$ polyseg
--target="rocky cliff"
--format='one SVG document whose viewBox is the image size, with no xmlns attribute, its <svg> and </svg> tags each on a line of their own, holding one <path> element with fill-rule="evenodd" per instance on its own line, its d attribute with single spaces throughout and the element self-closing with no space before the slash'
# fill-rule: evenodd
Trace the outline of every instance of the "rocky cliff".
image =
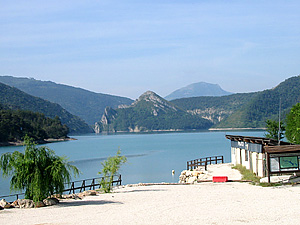
<svg viewBox="0 0 300 225">
<path fill-rule="evenodd" d="M 164 99 L 152 91 L 148 91 L 143 94 L 134 102 L 129 106 L 123 106 L 117 109 L 107 108 L 100 121 L 95 124 L 95 132 L 139 132 L 180 130 L 197 129 L 208 129 L 212 124 L 211 122 L 196 115 L 187 112 L 181 109 L 174 104 Z"/>
</svg>

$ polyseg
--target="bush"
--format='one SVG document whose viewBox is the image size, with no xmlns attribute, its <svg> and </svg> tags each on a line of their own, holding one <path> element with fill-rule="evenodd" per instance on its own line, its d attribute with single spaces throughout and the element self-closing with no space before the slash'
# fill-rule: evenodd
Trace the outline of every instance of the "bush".
<svg viewBox="0 0 300 225">
<path fill-rule="evenodd" d="M 127 160 L 128 159 L 124 156 L 120 156 L 121 152 L 119 149 L 115 157 L 109 157 L 106 161 L 102 162 L 101 163 L 103 167 L 101 172 L 99 172 L 97 173 L 103 175 L 103 179 L 100 181 L 101 189 L 106 193 L 112 192 L 111 191 L 112 187 L 113 177 L 118 174 L 117 173 L 119 170 L 121 165 L 125 163 Z"/>
</svg>

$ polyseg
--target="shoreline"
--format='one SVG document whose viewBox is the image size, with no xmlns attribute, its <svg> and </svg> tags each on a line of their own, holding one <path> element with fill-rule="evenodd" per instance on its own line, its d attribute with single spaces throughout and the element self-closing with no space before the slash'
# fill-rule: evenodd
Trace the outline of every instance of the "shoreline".
<svg viewBox="0 0 300 225">
<path fill-rule="evenodd" d="M 105 135 L 112 134 L 142 134 L 161 133 L 187 133 L 200 132 L 219 131 L 264 131 L 267 129 L 265 128 L 209 128 L 207 129 L 185 129 L 187 130 L 182 129 L 156 130 L 135 131 L 104 131 L 97 133 L 95 131 L 95 134 L 101 134 Z"/>
<path fill-rule="evenodd" d="M 66 137 L 68 138 L 62 138 L 56 139 L 52 138 L 36 141 L 36 142 L 38 145 L 43 144 L 59 142 L 75 140 L 78 140 L 74 138 Z M 24 142 L 22 141 L 17 141 L 13 142 L 0 142 L 0 147 L 15 146 L 20 146 L 24 145 Z"/>
<path fill-rule="evenodd" d="M 207 130 L 212 131 L 237 131 L 241 130 L 243 131 L 247 130 L 246 131 L 250 130 L 249 131 L 253 130 L 258 131 L 264 131 L 267 129 L 265 128 L 210 128 Z"/>
</svg>

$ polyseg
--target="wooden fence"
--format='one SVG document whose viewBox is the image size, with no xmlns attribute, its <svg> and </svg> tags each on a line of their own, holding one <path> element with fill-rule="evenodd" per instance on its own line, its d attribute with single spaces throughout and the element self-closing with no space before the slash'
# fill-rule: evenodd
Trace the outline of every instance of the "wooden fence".
<svg viewBox="0 0 300 225">
<path fill-rule="evenodd" d="M 87 190 L 95 190 L 97 186 L 97 188 L 101 188 L 100 180 L 104 179 L 104 177 L 97 177 L 99 178 L 94 178 L 76 181 L 75 181 L 68 183 L 65 184 L 65 187 L 69 187 L 62 192 L 65 193 L 71 194 L 71 193 L 75 194 L 78 189 L 79 191 L 77 192 L 81 192 Z M 19 196 L 23 196 L 26 194 L 24 193 L 17 193 L 19 194 L 14 194 L 2 196 L 0 196 L 0 199 L 7 198 L 9 198 L 8 201 L 11 199 L 19 199 Z M 115 176 L 112 182 L 112 185 L 121 185 L 122 182 L 121 175 L 116 175 L 118 176 Z"/>
<path fill-rule="evenodd" d="M 74 194 L 78 189 L 80 193 L 81 192 L 87 190 L 95 190 L 95 186 L 96 187 L 100 188 L 101 186 L 99 181 L 104 179 L 104 177 L 99 177 L 101 178 L 94 178 L 77 181 L 76 181 L 69 183 L 70 185 L 71 186 L 63 191 L 65 192 L 69 192 L 69 194 L 73 193 Z M 117 185 L 121 185 L 122 180 L 121 179 L 121 175 L 119 175 L 115 177 L 117 177 L 117 180 L 113 179 L 112 184 L 112 185 L 116 184 Z M 79 183 L 81 183 L 80 187 L 75 185 Z M 90 184 L 87 183 L 90 182 Z"/>
<path fill-rule="evenodd" d="M 194 169 L 195 169 L 199 166 L 204 166 L 206 171 L 207 169 L 207 165 L 213 164 L 224 163 L 224 157 L 222 156 L 211 156 L 213 157 L 209 157 L 197 159 L 189 161 L 187 161 L 187 170 Z"/>
</svg>

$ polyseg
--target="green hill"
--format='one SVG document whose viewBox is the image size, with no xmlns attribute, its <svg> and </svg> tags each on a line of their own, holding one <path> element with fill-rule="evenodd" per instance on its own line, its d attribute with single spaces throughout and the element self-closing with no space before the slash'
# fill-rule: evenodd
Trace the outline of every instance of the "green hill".
<svg viewBox="0 0 300 225">
<path fill-rule="evenodd" d="M 60 121 L 68 127 L 71 133 L 86 133 L 91 132 L 91 128 L 82 120 L 78 117 L 73 115 L 59 105 L 25 93 L 16 88 L 11 87 L 7 85 L 0 83 L 0 103 L 4 109 L 18 110 L 22 110 L 42 113 L 46 116 L 52 118 L 59 117 Z"/>
<path fill-rule="evenodd" d="M 47 117 L 43 114 L 29 111 L 17 110 L 5 110 L 1 109 L 0 112 L 0 144 L 4 142 L 13 142 L 22 141 L 22 138 L 26 135 L 32 137 L 36 141 L 42 141 L 49 138 L 54 139 L 67 138 L 68 130 L 67 126 L 62 124 L 58 117 L 52 119 Z"/>
<path fill-rule="evenodd" d="M 217 127 L 247 127 L 254 128 L 265 127 L 265 120 L 270 119 L 278 120 L 279 116 L 279 105 L 281 102 L 281 118 L 285 119 L 286 115 L 290 110 L 292 106 L 299 102 L 300 102 L 300 76 L 296 76 L 288 79 L 281 83 L 277 86 L 275 88 L 259 92 L 250 100 L 245 103 L 241 108 L 237 110 L 229 117 L 218 124 Z"/>
<path fill-rule="evenodd" d="M 268 119 L 278 119 L 279 115 L 279 104 L 281 100 L 281 118 L 285 118 L 286 113 L 290 110 L 292 106 L 300 101 L 300 76 L 296 76 L 288 79 L 281 83 L 275 88 L 259 92 L 247 93 L 218 97 L 201 97 L 178 99 L 171 101 L 171 102 L 193 114 L 196 114 L 202 117 L 210 120 L 215 124 L 214 127 L 219 128 L 260 128 L 265 127 L 265 121 Z"/>
<path fill-rule="evenodd" d="M 196 115 L 192 115 L 181 109 L 175 105 L 167 101 L 153 92 L 149 91 L 139 97 L 139 99 L 129 106 L 117 109 L 106 108 L 105 112 L 102 117 L 101 121 L 97 123 L 95 130 L 100 133 L 101 132 L 137 132 L 160 131 L 179 130 L 202 129 L 208 129 L 212 124 L 211 122 Z"/>
<path fill-rule="evenodd" d="M 25 78 L 19 78 L 8 76 L 0 76 L 0 82 L 19 89 L 29 94 L 58 104 L 71 113 L 83 119 L 87 123 L 91 125 L 98 121 L 107 106 L 114 108 L 116 108 L 120 105 L 126 104 L 130 104 L 134 101 L 128 98 L 98 93 L 96 93 L 79 88 L 74 87 L 55 83 L 50 81 L 41 81 L 33 79 Z"/>
<path fill-rule="evenodd" d="M 185 98 L 173 100 L 171 102 L 181 108 L 186 110 L 194 115 L 198 115 L 204 118 L 211 120 L 214 124 L 218 124 L 220 121 L 224 120 L 239 109 L 254 97 L 258 93 L 244 93 L 242 94 L 235 94 L 226 96 L 216 97 L 199 97 Z"/>
</svg>

